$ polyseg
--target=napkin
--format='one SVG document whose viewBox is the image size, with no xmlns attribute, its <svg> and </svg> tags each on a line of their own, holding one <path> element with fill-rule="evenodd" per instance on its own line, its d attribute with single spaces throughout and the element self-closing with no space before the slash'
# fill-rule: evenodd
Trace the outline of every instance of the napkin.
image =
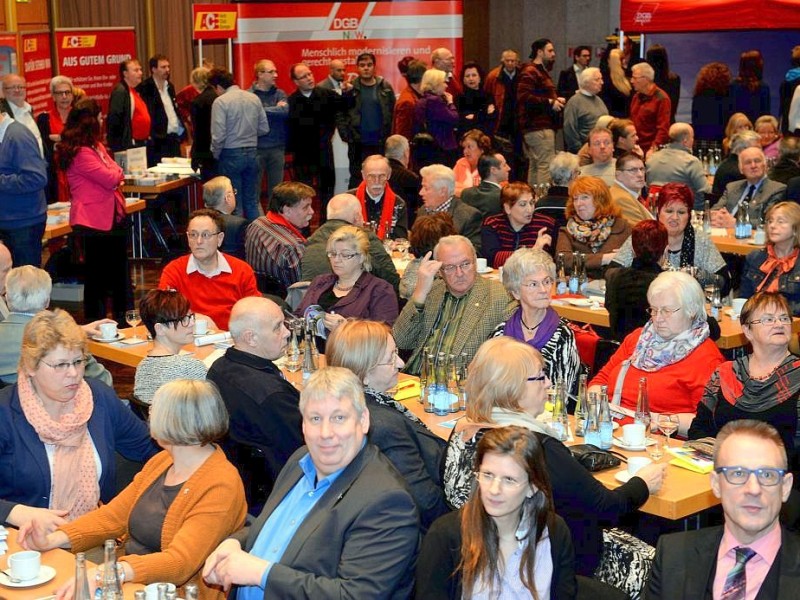
<svg viewBox="0 0 800 600">
<path fill-rule="evenodd" d="M 399 384 L 397 391 L 394 397 L 396 400 L 400 401 L 408 399 L 421 397 L 421 390 L 419 381 L 415 380 L 408 380 Z"/>
<path fill-rule="evenodd" d="M 214 334 L 208 335 L 195 337 L 194 342 L 195 346 L 199 347 L 218 343 L 219 342 L 227 342 L 232 340 L 231 334 L 228 332 L 222 332 Z"/>
</svg>

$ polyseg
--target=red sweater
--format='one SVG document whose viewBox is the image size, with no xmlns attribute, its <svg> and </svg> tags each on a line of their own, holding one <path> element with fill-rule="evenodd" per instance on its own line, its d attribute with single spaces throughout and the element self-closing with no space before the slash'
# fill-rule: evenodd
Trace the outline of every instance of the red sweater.
<svg viewBox="0 0 800 600">
<path fill-rule="evenodd" d="M 638 394 L 638 386 L 639 378 L 646 377 L 651 412 L 662 413 L 696 413 L 705 386 L 718 365 L 724 362 L 724 358 L 713 341 L 709 338 L 682 360 L 654 372 L 642 371 L 631 365 L 625 377 L 622 393 L 621 406 L 635 411 Z M 630 359 L 643 328 L 638 328 L 626 337 L 619 348 L 591 382 L 590 385 L 608 385 L 609 401 L 613 394 L 623 360 Z"/>
<path fill-rule="evenodd" d="M 668 131 L 670 126 L 671 104 L 669 96 L 662 90 L 654 84 L 648 94 L 634 93 L 630 107 L 630 118 L 634 122 L 638 136 L 640 146 L 645 153 L 652 147 L 669 143 Z"/>
<path fill-rule="evenodd" d="M 210 278 L 196 271 L 188 275 L 186 271 L 190 254 L 171 261 L 163 270 L 159 284 L 159 289 L 175 289 L 183 294 L 189 301 L 192 311 L 206 315 L 212 319 L 219 328 L 227 330 L 232 307 L 241 298 L 261 295 L 258 290 L 254 273 L 251 267 L 245 262 L 232 256 L 225 254 L 225 258 L 232 269 L 232 273 L 222 273 Z"/>
</svg>

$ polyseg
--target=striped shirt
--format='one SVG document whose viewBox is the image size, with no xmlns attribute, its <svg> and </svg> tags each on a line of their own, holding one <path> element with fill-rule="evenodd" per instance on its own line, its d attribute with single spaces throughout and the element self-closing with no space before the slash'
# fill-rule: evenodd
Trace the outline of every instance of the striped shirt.
<svg viewBox="0 0 800 600">
<path fill-rule="evenodd" d="M 258 218 L 249 225 L 246 232 L 245 243 L 246 260 L 257 274 L 267 274 L 288 287 L 301 279 L 301 260 L 305 250 L 305 240 L 286 226 L 273 222 L 268 215 Z"/>
<path fill-rule="evenodd" d="M 482 254 L 493 268 L 500 268 L 514 251 L 523 247 L 533 247 L 537 240 L 539 231 L 545 227 L 553 240 L 547 250 L 552 256 L 557 235 L 554 220 L 546 215 L 534 214 L 530 223 L 518 231 L 513 230 L 507 214 L 500 214 L 487 217 L 484 221 L 481 231 L 481 241 Z"/>
</svg>

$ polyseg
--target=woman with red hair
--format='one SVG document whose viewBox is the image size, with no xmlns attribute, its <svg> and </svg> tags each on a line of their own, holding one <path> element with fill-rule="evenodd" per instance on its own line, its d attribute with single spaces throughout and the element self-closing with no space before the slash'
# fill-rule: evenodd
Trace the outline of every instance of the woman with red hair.
<svg viewBox="0 0 800 600">
<path fill-rule="evenodd" d="M 724 127 L 733 111 L 731 106 L 730 89 L 732 78 L 732 73 L 726 64 L 719 62 L 713 62 L 705 65 L 701 68 L 697 76 L 692 101 L 692 125 L 694 129 L 696 141 L 713 142 L 718 143 L 724 138 Z"/>
</svg>

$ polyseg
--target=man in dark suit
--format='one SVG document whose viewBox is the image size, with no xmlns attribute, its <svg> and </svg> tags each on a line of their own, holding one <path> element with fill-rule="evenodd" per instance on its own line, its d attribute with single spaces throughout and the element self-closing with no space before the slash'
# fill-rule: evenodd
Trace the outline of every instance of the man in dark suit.
<svg viewBox="0 0 800 600">
<path fill-rule="evenodd" d="M 408 167 L 410 159 L 410 145 L 408 139 L 401 135 L 396 134 L 387 138 L 384 154 L 389 161 L 391 172 L 389 184 L 406 202 L 407 215 L 409 224 L 413 223 L 421 203 L 419 194 L 421 182 L 419 175 L 412 171 Z"/>
<path fill-rule="evenodd" d="M 222 245 L 220 247 L 221 251 L 245 261 L 245 234 L 248 222 L 245 218 L 232 214 L 236 204 L 236 197 L 230 179 L 224 176 L 218 176 L 203 184 L 203 198 L 205 206 L 219 212 L 224 224 Z"/>
<path fill-rule="evenodd" d="M 424 208 L 422 212 L 426 214 L 432 214 L 440 212 L 447 212 L 452 216 L 456 232 L 468 238 L 479 256 L 481 239 L 480 230 L 482 219 L 479 211 L 463 202 L 458 198 L 454 196 L 455 184 L 455 177 L 451 168 L 439 164 L 434 164 L 421 169 L 422 183 L 420 194 Z"/>
<path fill-rule="evenodd" d="M 591 47 L 583 45 L 576 47 L 573 52 L 573 65 L 560 72 L 558 80 L 557 89 L 558 95 L 564 97 L 567 101 L 579 90 L 578 76 L 584 69 L 588 67 L 591 61 Z"/>
<path fill-rule="evenodd" d="M 779 514 L 792 489 L 793 475 L 789 471 L 786 451 L 779 433 L 766 422 L 750 420 L 729 421 L 720 431 L 715 443 L 714 470 L 711 474 L 712 492 L 721 499 L 726 525 L 662 536 L 659 540 L 646 594 L 648 600 L 684 598 L 738 600 L 753 598 L 757 600 L 786 600 L 797 598 L 800 584 L 800 539 L 780 526 Z"/>
<path fill-rule="evenodd" d="M 259 456 L 261 463 L 256 469 L 250 459 L 233 460 L 239 467 L 247 484 L 248 503 L 254 515 L 264 503 L 274 482 L 292 454 L 303 444 L 300 414 L 298 410 L 299 394 L 292 384 L 287 381 L 273 361 L 281 357 L 287 345 L 289 332 L 284 325 L 284 316 L 280 307 L 269 299 L 258 297 L 249 297 L 238 301 L 232 308 L 229 327 L 235 345 L 214 362 L 206 377 L 217 385 L 230 416 L 230 425 L 225 447 L 236 458 Z"/>
<path fill-rule="evenodd" d="M 286 600 L 305 598 L 408 598 L 412 591 L 414 565 L 418 550 L 419 520 L 416 508 L 403 480 L 385 456 L 365 439 L 371 422 L 360 381 L 350 370 L 338 367 L 327 367 L 314 373 L 303 388 L 300 401 L 305 445 L 293 455 L 280 475 L 262 513 L 249 529 L 244 529 L 219 545 L 206 561 L 202 576 L 210 583 L 227 587 L 234 585 L 231 600 L 272 597 Z"/>
<path fill-rule="evenodd" d="M 766 175 L 766 159 L 761 147 L 750 147 L 741 151 L 738 156 L 739 170 L 746 179 L 729 183 L 719 201 L 713 206 L 712 215 L 712 226 L 730 228 L 735 227 L 736 221 L 736 215 L 743 202 L 748 202 L 751 223 L 755 226 L 760 223 L 770 205 L 786 199 L 786 185 L 768 179 Z"/>
<path fill-rule="evenodd" d="M 501 184 L 508 181 L 510 168 L 502 154 L 496 153 L 494 154 L 484 154 L 479 158 L 477 166 L 478 172 L 481 178 L 481 182 L 479 186 L 463 189 L 460 199 L 465 203 L 477 209 L 481 214 L 481 219 L 502 212 L 501 191 Z"/>
<path fill-rule="evenodd" d="M 186 137 L 186 131 L 184 125 L 179 115 L 175 94 L 174 86 L 170 81 L 170 61 L 164 54 L 157 54 L 149 59 L 149 67 L 151 75 L 138 86 L 137 90 L 147 106 L 151 119 L 150 136 L 147 143 L 148 166 L 154 166 L 160 162 L 163 157 L 172 157 L 181 156 L 180 141 Z"/>
<path fill-rule="evenodd" d="M 207 73 L 205 77 L 206 85 L 197 97 L 192 100 L 190 109 L 192 128 L 193 126 L 192 136 L 191 165 L 193 169 L 199 169 L 203 180 L 207 181 L 217 175 L 216 162 L 210 149 L 211 141 L 211 112 L 213 103 L 217 97 L 217 93 L 214 87 L 207 84 Z"/>
</svg>

